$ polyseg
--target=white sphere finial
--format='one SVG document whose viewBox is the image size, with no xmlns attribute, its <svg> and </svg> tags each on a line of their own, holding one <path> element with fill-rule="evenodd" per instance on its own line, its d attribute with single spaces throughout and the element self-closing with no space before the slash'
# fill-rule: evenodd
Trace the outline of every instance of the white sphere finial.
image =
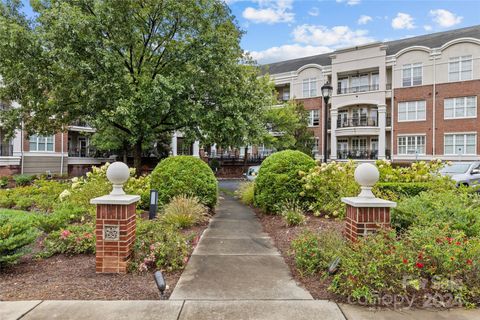
<svg viewBox="0 0 480 320">
<path fill-rule="evenodd" d="M 355 170 L 354 175 L 356 181 L 361 187 L 361 192 L 357 197 L 370 198 L 375 198 L 375 197 L 371 190 L 372 188 L 379 179 L 379 172 L 376 166 L 372 164 L 368 163 L 363 163 L 358 166 Z"/>
<path fill-rule="evenodd" d="M 106 174 L 109 181 L 113 184 L 113 188 L 110 194 L 113 195 L 125 195 L 123 188 L 123 184 L 129 179 L 130 175 L 129 168 L 125 163 L 117 161 L 111 164 L 108 168 Z"/>
</svg>

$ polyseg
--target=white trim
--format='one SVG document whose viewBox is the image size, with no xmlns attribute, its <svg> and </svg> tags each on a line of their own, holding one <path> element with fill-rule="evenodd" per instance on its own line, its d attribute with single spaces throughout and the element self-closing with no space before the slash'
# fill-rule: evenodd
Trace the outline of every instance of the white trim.
<svg viewBox="0 0 480 320">
<path fill-rule="evenodd" d="M 401 72 L 401 84 L 402 84 L 401 88 L 406 88 L 422 86 L 425 84 L 423 83 L 424 77 L 424 67 L 423 62 L 419 62 L 415 63 L 410 63 L 402 65 Z M 413 84 L 413 70 L 414 66 L 417 67 L 419 67 L 420 65 L 421 71 L 421 83 L 419 84 Z M 411 80 L 410 82 L 411 84 L 407 86 L 404 86 L 403 70 L 408 69 L 404 66 L 409 65 Z M 393 76 L 393 71 L 392 73 L 392 78 Z"/>
<path fill-rule="evenodd" d="M 444 155 L 461 157 L 466 156 L 473 156 L 477 155 L 477 149 L 478 149 L 477 145 L 478 135 L 476 131 L 471 131 L 473 132 L 444 132 L 443 139 L 443 153 Z M 464 137 L 464 143 L 463 147 L 466 152 L 466 136 L 469 135 L 474 135 L 475 137 L 475 148 L 474 153 L 464 153 L 460 154 L 458 153 L 446 154 L 445 151 L 445 136 L 448 136 L 446 135 L 451 135 L 453 136 L 454 148 L 456 147 L 455 142 L 455 136 L 458 135 L 463 135 Z"/>
<path fill-rule="evenodd" d="M 427 140 L 425 132 L 420 134 L 397 134 L 397 155 L 402 156 L 413 156 L 413 157 L 426 155 L 427 144 Z M 408 151 L 408 139 L 406 139 L 406 143 L 405 146 L 407 153 L 400 153 L 399 148 L 400 150 L 399 138 L 402 138 L 415 137 L 415 150 L 419 149 L 418 148 L 417 139 L 419 136 L 426 138 L 424 139 L 425 143 L 423 148 L 425 152 L 421 153 L 409 154 Z"/>
<path fill-rule="evenodd" d="M 458 97 L 444 98 L 443 104 L 443 108 L 444 120 L 449 120 L 468 119 L 473 119 L 477 118 L 478 108 L 477 100 L 477 96 L 475 95 L 473 96 L 464 96 Z M 467 98 L 471 98 L 469 97 L 474 97 L 475 99 L 475 115 L 473 116 L 469 116 L 457 117 L 455 116 L 456 106 L 455 100 L 458 99 L 463 98 L 465 102 L 464 109 L 465 107 L 465 115 L 467 106 L 466 104 Z M 450 118 L 446 118 L 445 113 L 445 101 L 448 100 L 454 100 L 454 106 L 453 110 L 454 116 Z"/>
<path fill-rule="evenodd" d="M 0 166 L 5 166 L 20 165 L 21 161 L 21 157 L 11 156 L 4 156 L 0 157 Z"/>
<path fill-rule="evenodd" d="M 408 52 L 413 51 L 423 51 L 428 53 L 431 54 L 432 50 L 431 48 L 424 46 L 413 46 L 402 49 L 395 54 L 395 55 L 389 57 L 394 57 L 395 59 Z"/>
<path fill-rule="evenodd" d="M 480 45 L 480 39 L 469 37 L 464 37 L 460 38 L 454 39 L 444 44 L 440 47 L 439 46 L 438 50 L 442 51 L 455 44 L 462 43 L 472 43 Z"/>
<path fill-rule="evenodd" d="M 91 204 L 102 204 L 121 205 L 128 205 L 136 202 L 140 200 L 140 196 L 136 195 L 106 195 L 104 196 L 92 199 L 90 201 Z"/>
<path fill-rule="evenodd" d="M 473 78 L 474 68 L 473 63 L 474 59 L 472 54 L 469 55 L 449 57 L 448 58 L 447 64 L 448 68 L 448 75 L 447 73 L 448 78 L 447 83 L 456 82 L 469 81 L 475 79 Z M 462 57 L 467 57 L 465 56 L 469 56 L 470 58 L 472 68 L 471 69 L 471 77 L 468 79 L 463 79 L 461 78 L 462 70 Z M 450 77 L 451 60 L 457 58 L 458 58 L 459 67 L 458 74 L 459 76 L 458 80 L 451 80 Z"/>
<path fill-rule="evenodd" d="M 45 152 L 27 151 L 29 152 L 24 152 L 24 156 L 35 157 L 40 157 L 44 156 L 49 157 L 62 157 L 62 153 L 60 152 Z M 68 152 L 64 152 L 63 155 L 63 157 L 68 157 Z"/>
<path fill-rule="evenodd" d="M 302 66 L 298 69 L 297 69 L 296 73 L 298 74 L 305 70 L 306 69 L 310 68 L 314 68 L 319 70 L 322 71 L 322 66 L 318 64 L 307 64 Z"/>
<path fill-rule="evenodd" d="M 416 122 L 427 121 L 427 104 L 426 100 L 415 100 L 411 101 L 399 101 L 397 104 L 397 122 Z M 400 104 L 404 103 L 409 104 L 407 103 L 412 103 L 415 102 L 415 111 L 416 119 L 413 120 L 409 119 L 404 120 L 400 120 Z M 418 102 L 425 102 L 425 118 L 422 119 L 418 119 Z M 408 104 L 407 106 L 407 119 L 408 117 Z"/>
<path fill-rule="evenodd" d="M 55 153 L 56 144 L 55 143 L 55 134 L 47 136 L 46 136 L 34 134 L 29 136 L 28 137 L 29 152 L 38 153 L 49 153 L 47 154 Z M 30 139 L 33 135 L 34 136 L 37 138 L 36 141 L 36 148 L 37 150 L 30 150 L 30 143 L 31 143 Z M 39 140 L 38 137 L 45 138 L 45 150 L 38 150 Z M 50 137 L 52 137 L 52 146 L 53 146 L 51 151 L 46 150 L 48 145 L 47 139 Z"/>
</svg>

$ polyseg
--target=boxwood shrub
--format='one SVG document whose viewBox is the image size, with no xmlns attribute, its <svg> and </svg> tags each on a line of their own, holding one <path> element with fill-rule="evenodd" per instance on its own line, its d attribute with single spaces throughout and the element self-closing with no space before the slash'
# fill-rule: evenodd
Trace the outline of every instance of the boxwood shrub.
<svg viewBox="0 0 480 320">
<path fill-rule="evenodd" d="M 315 166 L 315 161 L 309 156 L 299 151 L 289 150 L 277 152 L 264 159 L 255 182 L 254 197 L 254 204 L 263 210 L 269 212 L 274 213 L 279 210 L 278 204 L 287 200 L 294 201 L 301 199 L 302 185 L 301 177 L 299 171 L 308 172 L 311 168 Z"/>
<path fill-rule="evenodd" d="M 153 171 L 151 175 L 151 188 L 157 190 L 159 203 L 164 204 L 169 203 L 172 198 L 178 195 L 187 195 L 197 197 L 201 203 L 213 209 L 217 201 L 218 189 L 218 184 L 214 174 L 209 166 L 205 162 L 198 158 L 191 156 L 176 156 L 166 158 L 159 163 Z"/>
</svg>

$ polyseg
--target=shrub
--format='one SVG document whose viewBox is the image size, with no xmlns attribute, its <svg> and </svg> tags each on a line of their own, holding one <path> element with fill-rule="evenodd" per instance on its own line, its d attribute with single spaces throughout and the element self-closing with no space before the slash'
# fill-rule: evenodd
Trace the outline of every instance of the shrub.
<svg viewBox="0 0 480 320">
<path fill-rule="evenodd" d="M 345 204 L 340 201 L 342 197 L 356 196 L 359 192 L 359 187 L 354 178 L 355 163 L 352 161 L 345 163 L 337 163 L 333 161 L 327 164 L 323 163 L 319 166 L 313 168 L 302 178 L 303 188 L 303 193 L 309 200 L 310 204 L 308 209 L 314 212 L 315 215 L 325 214 L 337 217 L 343 217 L 345 213 Z"/>
<path fill-rule="evenodd" d="M 280 207 L 279 211 L 285 222 L 287 227 L 300 225 L 301 224 L 305 223 L 306 219 L 306 218 L 303 211 L 298 202 L 292 201 L 287 201 Z"/>
<path fill-rule="evenodd" d="M 374 194 L 378 197 L 384 199 L 394 201 L 398 201 L 404 198 L 410 198 L 418 195 L 422 192 L 433 190 L 443 191 L 448 190 L 453 190 L 456 186 L 448 180 L 439 180 L 434 182 L 433 181 L 427 182 L 380 182 L 375 185 L 373 189 Z"/>
<path fill-rule="evenodd" d="M 411 163 L 409 167 L 393 167 L 389 160 L 377 160 L 376 165 L 379 170 L 380 176 L 380 181 L 385 182 L 422 182 L 433 181 L 437 179 L 443 179 L 438 172 L 443 168 L 444 164 L 440 159 L 434 159 L 428 162 L 424 161 L 415 162 Z"/>
<path fill-rule="evenodd" d="M 158 191 L 158 199 L 160 204 L 166 204 L 174 197 L 181 194 L 197 197 L 201 203 L 211 208 L 214 207 L 217 201 L 218 190 L 217 181 L 211 169 L 205 162 L 198 158 L 191 156 L 177 156 L 166 158 L 159 163 L 153 171 L 151 175 L 151 186 Z"/>
<path fill-rule="evenodd" d="M 19 210 L 28 210 L 32 207 L 34 203 L 34 199 L 27 197 L 22 197 L 18 199 L 17 199 L 15 203 L 15 208 Z"/>
<path fill-rule="evenodd" d="M 0 211 L 0 266 L 15 263 L 25 254 L 29 251 L 27 247 L 35 241 L 39 234 L 38 230 L 33 227 L 35 216 L 31 214 L 19 212 L 10 212 Z"/>
<path fill-rule="evenodd" d="M 55 254 L 65 254 L 69 255 L 89 253 L 95 253 L 95 233 L 93 224 L 84 224 L 82 225 L 71 225 L 63 229 L 52 232 L 46 237 L 43 243 L 43 251 L 38 255 L 42 257 L 49 257 Z"/>
<path fill-rule="evenodd" d="M 39 215 L 37 222 L 38 228 L 47 233 L 61 229 L 66 227 L 70 224 L 78 222 L 83 222 L 89 218 L 87 212 L 87 210 L 83 207 L 77 206 L 72 203 L 60 203 L 55 209 L 52 213 Z"/>
<path fill-rule="evenodd" d="M 17 186 L 24 186 L 28 185 L 34 180 L 35 176 L 31 175 L 22 174 L 18 175 L 12 176 Z"/>
<path fill-rule="evenodd" d="M 302 273 L 309 274 L 313 274 L 323 270 L 327 269 L 332 262 L 336 257 L 341 256 L 346 247 L 346 243 L 342 236 L 338 231 L 332 230 L 326 230 L 319 233 L 314 233 L 311 231 L 305 231 L 292 241 L 291 245 L 295 259 L 297 269 Z"/>
<path fill-rule="evenodd" d="M 385 232 L 363 238 L 346 249 L 343 255 L 339 272 L 334 278 L 331 288 L 334 292 L 357 299 L 364 299 L 368 302 L 373 303 L 376 297 L 387 294 L 414 297 L 423 296 L 427 292 L 445 294 L 451 294 L 454 300 L 458 299 L 463 302 L 472 303 L 478 302 L 478 295 L 480 291 L 479 255 L 480 249 L 480 240 L 476 238 L 466 238 L 463 232 L 432 225 L 430 226 L 414 226 L 404 234 L 397 235 L 393 232 Z"/>
<path fill-rule="evenodd" d="M 170 225 L 166 225 L 159 220 L 145 220 L 137 219 L 136 240 L 134 247 L 134 256 L 130 267 L 134 270 L 143 271 L 151 270 L 174 271 L 182 269 L 188 260 L 189 251 L 193 238 L 192 236 L 184 235 L 176 228 Z"/>
<path fill-rule="evenodd" d="M 247 205 L 249 205 L 253 204 L 254 200 L 254 193 L 255 183 L 253 182 L 244 182 L 239 185 L 239 187 L 235 192 L 238 197 L 239 197 L 241 202 Z"/>
<path fill-rule="evenodd" d="M 164 208 L 164 214 L 162 219 L 165 223 L 181 228 L 188 228 L 196 224 L 206 221 L 208 218 L 208 209 L 202 204 L 199 201 L 196 197 L 192 197 L 183 195 L 179 195 L 174 197 Z"/>
<path fill-rule="evenodd" d="M 399 202 L 397 208 L 392 210 L 392 225 L 399 230 L 403 230 L 415 225 L 427 226 L 434 223 L 441 225 L 450 224 L 453 229 L 462 231 L 469 236 L 480 236 L 480 196 L 475 193 L 471 193 L 466 189 L 440 191 L 436 190 L 421 193 L 417 196 L 410 198 L 406 198 Z"/>
<path fill-rule="evenodd" d="M 4 188 L 8 186 L 9 179 L 7 178 L 9 177 L 4 176 L 2 177 L 0 177 L 0 188 Z"/>
<path fill-rule="evenodd" d="M 265 159 L 262 164 L 255 182 L 254 195 L 254 203 L 264 211 L 275 213 L 278 208 L 276 205 L 286 200 L 299 201 L 303 199 L 301 194 L 302 190 L 301 173 L 309 170 L 315 166 L 315 161 L 307 155 L 299 151 L 287 150 L 276 152 Z"/>
</svg>

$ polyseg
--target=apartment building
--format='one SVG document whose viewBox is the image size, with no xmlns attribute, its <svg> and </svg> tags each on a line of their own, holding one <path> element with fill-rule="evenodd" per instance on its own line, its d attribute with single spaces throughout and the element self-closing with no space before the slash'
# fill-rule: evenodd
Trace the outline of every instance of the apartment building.
<svg viewBox="0 0 480 320">
<path fill-rule="evenodd" d="M 330 160 L 355 159 L 359 160 L 390 159 L 394 161 L 410 161 L 437 158 L 448 160 L 480 160 L 480 124 L 477 107 L 480 94 L 480 26 L 466 28 L 387 42 L 379 42 L 335 51 L 331 53 L 279 62 L 263 66 L 275 83 L 279 100 L 295 100 L 303 103 L 309 114 L 309 125 L 315 136 L 314 154 L 319 158 L 323 158 L 323 134 L 324 130 L 322 85 L 329 81 L 334 90 L 328 108 L 327 130 L 328 134 L 328 156 Z"/>
<path fill-rule="evenodd" d="M 17 130 L 14 139 L 8 139 L 0 127 L 0 176 L 8 176 L 18 174 L 58 174 L 81 175 L 90 169 L 92 165 L 100 165 L 108 161 L 112 161 L 116 158 L 97 152 L 90 144 L 90 136 L 95 130 L 86 124 L 78 122 L 68 127 L 66 131 L 47 136 L 35 135 L 28 135 L 24 130 Z M 0 105 L 0 111 L 13 105 L 5 103 Z"/>
</svg>

